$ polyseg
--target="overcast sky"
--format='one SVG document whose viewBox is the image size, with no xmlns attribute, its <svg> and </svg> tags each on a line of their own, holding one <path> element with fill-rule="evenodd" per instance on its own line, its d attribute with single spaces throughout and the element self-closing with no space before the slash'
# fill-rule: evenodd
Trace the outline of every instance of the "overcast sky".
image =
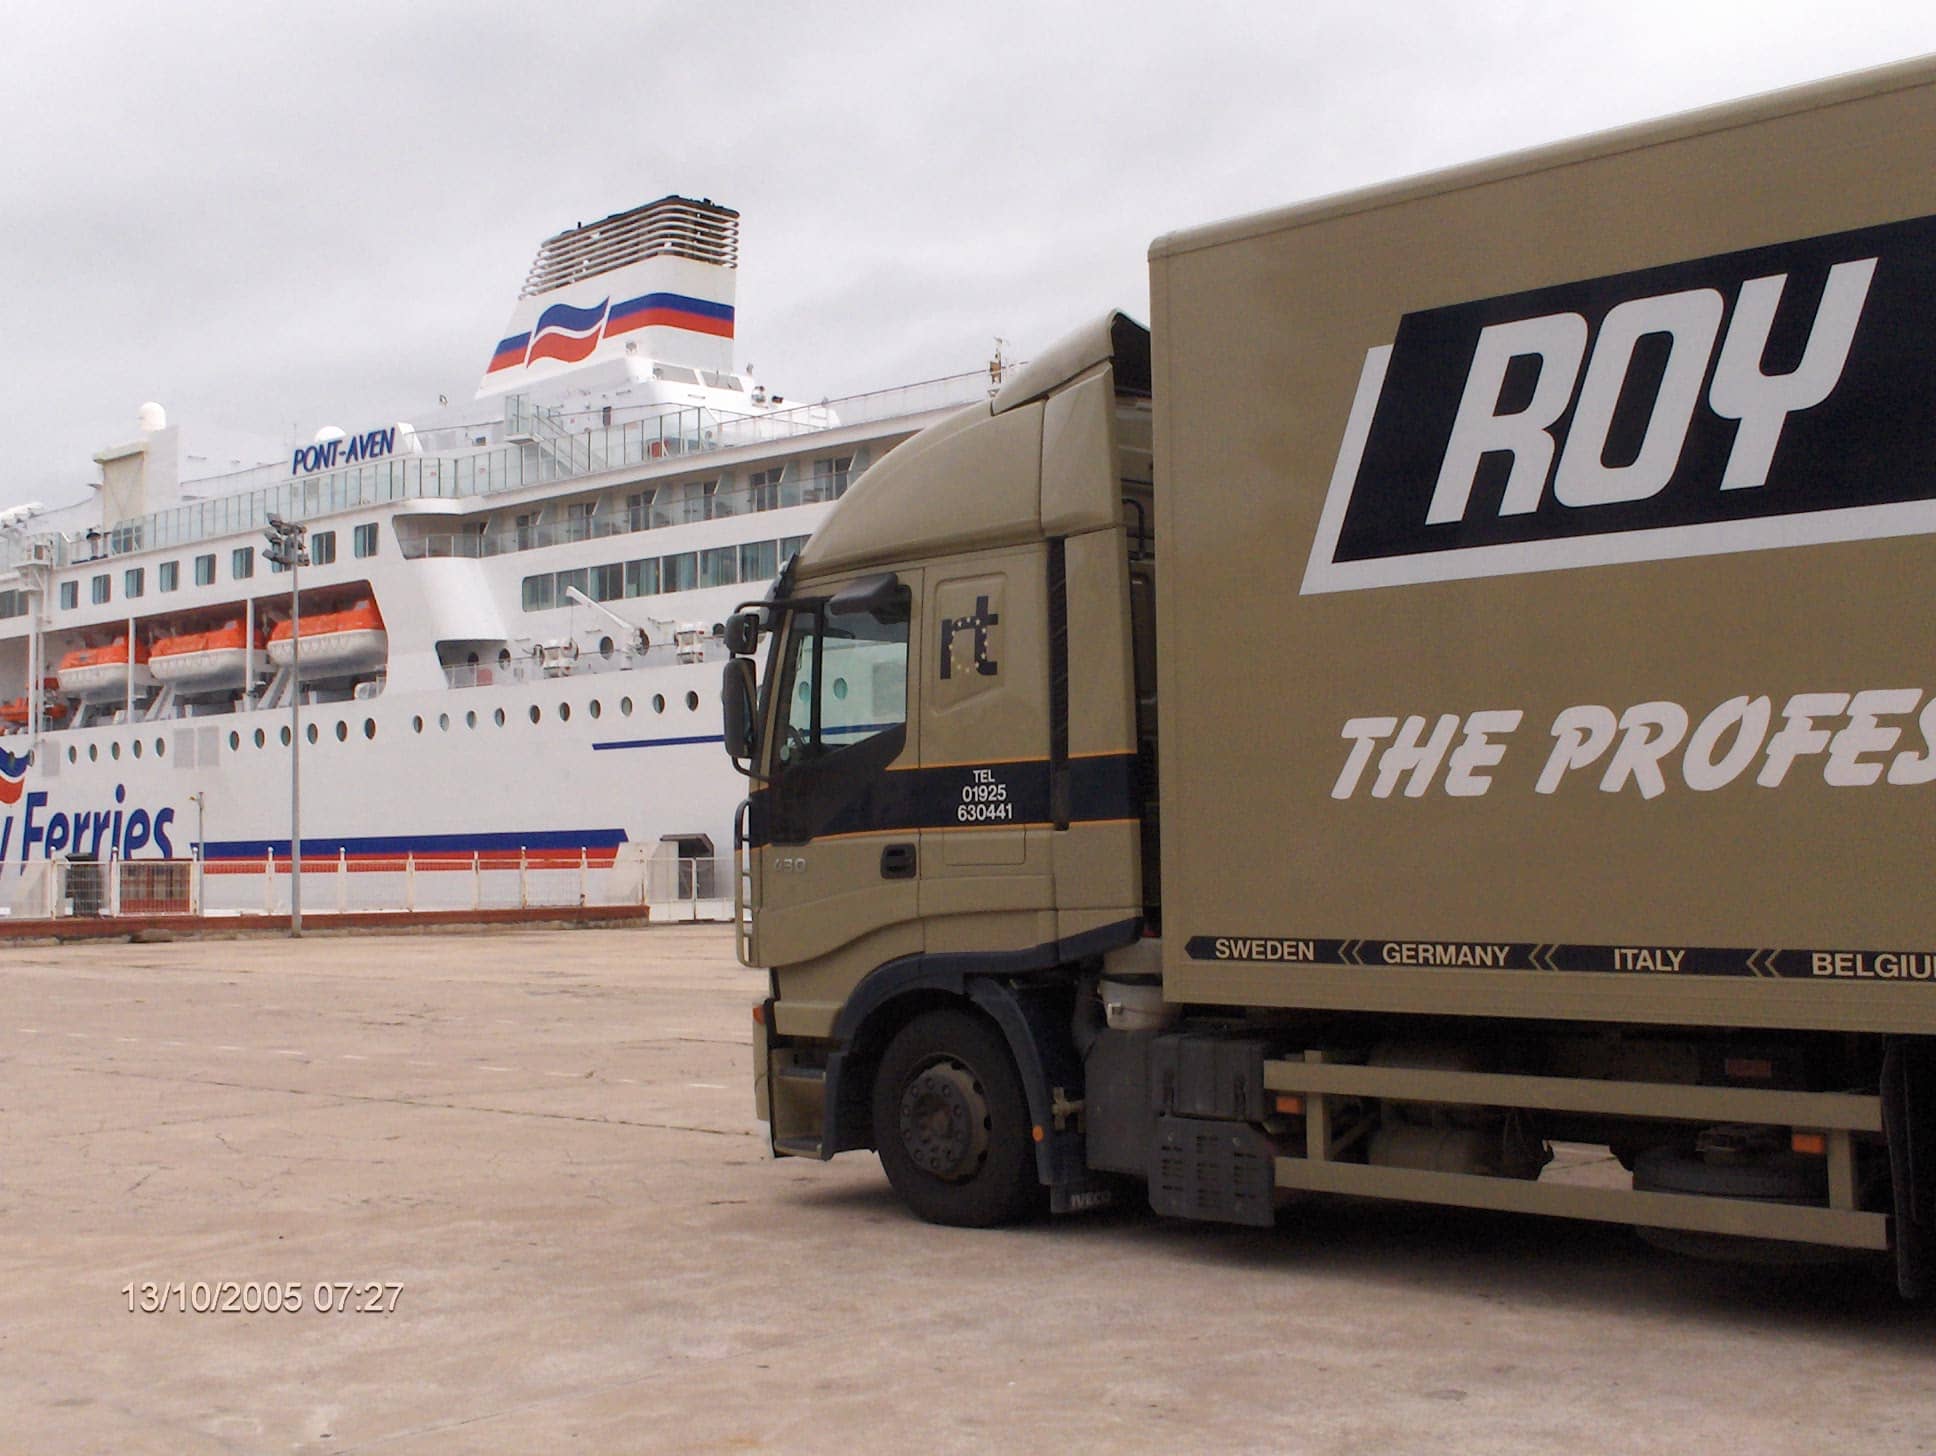
<svg viewBox="0 0 1936 1456">
<path fill-rule="evenodd" d="M 1146 245 L 1166 231 L 1936 50 L 1936 6 L 1863 0 L 1346 3 L 1019 3 L 758 5 L 390 0 L 243 4 L 1 0 L 0 404 L 10 428 L 0 455 L 0 505 L 82 497 L 97 448 L 133 437 L 137 406 L 158 399 L 193 450 L 242 434 L 280 442 L 331 424 L 363 429 L 471 395 L 539 241 L 553 232 L 671 192 L 710 197 L 743 213 L 736 356 L 790 397 L 836 396 L 981 367 L 998 335 L 1022 358 L 1108 306 L 1147 318 Z"/>
</svg>

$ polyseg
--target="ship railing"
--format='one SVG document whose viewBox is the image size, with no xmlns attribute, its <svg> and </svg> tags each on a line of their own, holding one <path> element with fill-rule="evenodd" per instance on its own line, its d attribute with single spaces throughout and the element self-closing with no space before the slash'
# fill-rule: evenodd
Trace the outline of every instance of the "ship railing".
<svg viewBox="0 0 1936 1456">
<path fill-rule="evenodd" d="M 680 500 L 631 507 L 614 514 L 508 528 L 490 532 L 477 531 L 441 533 L 407 537 L 400 542 L 401 555 L 407 559 L 477 559 L 634 534 L 648 531 L 793 507 L 831 502 L 843 495 L 850 479 L 848 472 L 827 472 L 800 479 L 712 492 L 689 492 Z"/>
<path fill-rule="evenodd" d="M 987 375 L 975 372 L 854 396 L 743 416 L 710 408 L 659 409 L 635 420 L 620 417 L 573 434 L 583 446 L 563 451 L 532 438 L 447 454 L 406 453 L 290 480 L 281 464 L 188 483 L 208 496 L 85 534 L 10 534 L 0 538 L 0 571 L 34 560 L 58 567 L 135 552 L 184 547 L 215 538 L 263 530 L 272 514 L 291 520 L 310 520 L 411 499 L 478 497 L 752 444 L 784 442 L 842 426 L 876 423 L 964 405 L 986 397 Z M 571 415 L 553 423 L 574 425 L 583 415 Z"/>
<path fill-rule="evenodd" d="M 305 845 L 302 868 L 305 917 L 358 913 L 649 906 L 652 914 L 681 919 L 714 919 L 706 891 L 727 881 L 712 861 L 696 861 L 672 873 L 669 895 L 654 897 L 665 876 L 642 844 L 368 854 Z M 46 859 L 0 862 L 0 906 L 14 919 L 68 919 L 219 918 L 289 914 L 291 875 L 287 852 L 204 859 Z"/>
</svg>

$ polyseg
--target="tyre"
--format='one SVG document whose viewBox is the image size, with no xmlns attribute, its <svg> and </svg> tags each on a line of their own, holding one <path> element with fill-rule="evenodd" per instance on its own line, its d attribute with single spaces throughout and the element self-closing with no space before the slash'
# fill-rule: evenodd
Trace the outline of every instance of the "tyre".
<svg viewBox="0 0 1936 1456">
<path fill-rule="evenodd" d="M 1827 1205 L 1826 1166 L 1821 1159 L 1803 1157 L 1782 1151 L 1737 1161 L 1704 1158 L 1700 1153 L 1684 1147 L 1658 1146 L 1642 1151 L 1635 1160 L 1633 1186 L 1638 1190 L 1823 1207 Z M 1676 1229 L 1642 1227 L 1635 1230 L 1643 1241 L 1672 1252 L 1719 1262 L 1779 1266 L 1840 1263 L 1860 1256 L 1840 1248 Z"/>
<path fill-rule="evenodd" d="M 990 1023 L 964 1010 L 926 1011 L 907 1024 L 888 1045 L 875 1080 L 872 1102 L 873 1128 L 879 1155 L 892 1188 L 915 1214 L 928 1222 L 963 1227 L 989 1227 L 1025 1218 L 1042 1208 L 1045 1191 L 1038 1180 L 1031 1125 L 1021 1081 L 1004 1039 Z"/>
</svg>

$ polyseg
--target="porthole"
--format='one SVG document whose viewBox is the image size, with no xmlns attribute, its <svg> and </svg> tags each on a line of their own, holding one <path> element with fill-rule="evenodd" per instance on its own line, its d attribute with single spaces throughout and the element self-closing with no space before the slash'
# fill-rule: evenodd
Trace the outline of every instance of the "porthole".
<svg viewBox="0 0 1936 1456">
<path fill-rule="evenodd" d="M 266 736 L 264 730 L 256 729 L 253 735 L 254 746 L 259 749 L 264 748 L 266 741 Z"/>
<path fill-rule="evenodd" d="M 317 743 L 319 739 L 319 730 L 317 725 L 313 722 L 306 726 L 306 735 L 307 739 L 312 745 Z"/>
<path fill-rule="evenodd" d="M 110 744 L 110 758 L 117 761 L 121 758 L 121 745 L 118 740 Z"/>
<path fill-rule="evenodd" d="M 419 715 L 413 715 L 412 722 L 413 732 L 421 734 L 424 728 L 424 719 Z"/>
<path fill-rule="evenodd" d="M 134 758 L 139 759 L 143 756 L 144 748 L 143 742 L 138 739 L 132 742 L 131 749 Z"/>
<path fill-rule="evenodd" d="M 228 736 L 229 745 L 232 750 L 239 750 L 240 744 L 240 736 L 238 732 L 232 731 Z"/>
<path fill-rule="evenodd" d="M 70 745 L 67 749 L 67 759 L 70 764 L 77 762 L 78 756 L 78 752 L 75 746 Z"/>
<path fill-rule="evenodd" d="M 663 713 L 665 709 L 665 697 L 661 694 L 655 694 L 652 700 L 652 708 L 655 713 Z"/>
<path fill-rule="evenodd" d="M 699 695 L 694 691 L 688 691 L 685 697 L 685 703 L 689 712 L 696 712 L 699 705 Z"/>
<path fill-rule="evenodd" d="M 438 721 L 439 730 L 446 732 L 450 729 L 450 717 L 448 713 L 440 713 Z"/>
<path fill-rule="evenodd" d="M 477 713 L 473 710 L 466 712 L 466 726 L 471 729 L 475 729 L 477 725 L 478 719 Z"/>
<path fill-rule="evenodd" d="M 844 700 L 848 693 L 848 684 L 844 677 L 835 680 L 832 686 L 832 695 L 837 700 Z"/>
<path fill-rule="evenodd" d="M 90 762 L 98 762 L 99 754 L 99 748 L 98 744 L 90 744 L 88 747 L 88 754 Z M 235 735 L 231 735 L 232 739 Z"/>
<path fill-rule="evenodd" d="M 511 652 L 507 649 L 501 649 L 498 654 L 498 665 L 501 669 L 509 666 L 511 659 Z"/>
<path fill-rule="evenodd" d="M 505 711 L 501 708 L 494 711 L 494 721 L 497 726 L 501 727 L 505 725 L 506 719 Z"/>
<path fill-rule="evenodd" d="M 561 703 L 558 708 L 558 715 L 561 721 L 569 721 L 571 714 L 570 704 L 566 703 Z"/>
<path fill-rule="evenodd" d="M 363 727 L 363 732 L 366 740 L 373 740 L 377 733 L 377 726 L 372 718 L 366 718 Z"/>
<path fill-rule="evenodd" d="M 339 742 L 346 742 L 348 735 L 348 726 L 345 721 L 339 720 L 335 726 L 335 735 Z"/>
<path fill-rule="evenodd" d="M 154 742 L 154 752 L 157 757 L 166 757 L 166 747 L 165 740 L 158 737 Z"/>
<path fill-rule="evenodd" d="M 614 639 L 608 635 L 600 638 L 598 651 L 602 658 L 609 659 L 615 654 L 616 646 Z"/>
<path fill-rule="evenodd" d="M 599 719 L 602 715 L 602 705 L 599 700 L 594 699 L 589 702 L 588 709 L 590 716 L 594 719 Z"/>
<path fill-rule="evenodd" d="M 291 728 L 285 726 L 280 731 L 280 742 L 282 746 L 286 748 L 291 746 L 293 740 Z"/>
<path fill-rule="evenodd" d="M 528 715 L 531 722 L 535 725 L 541 721 L 541 709 L 535 704 L 528 709 Z"/>
<path fill-rule="evenodd" d="M 620 700 L 619 705 L 620 715 L 629 717 L 633 711 L 633 700 L 628 696 L 623 696 Z"/>
</svg>

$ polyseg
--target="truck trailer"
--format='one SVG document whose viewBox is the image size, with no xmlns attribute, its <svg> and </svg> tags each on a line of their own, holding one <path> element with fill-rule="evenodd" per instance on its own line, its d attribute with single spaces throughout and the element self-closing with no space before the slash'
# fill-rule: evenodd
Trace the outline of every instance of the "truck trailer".
<svg viewBox="0 0 1936 1456">
<path fill-rule="evenodd" d="M 727 750 L 751 781 L 735 830 L 741 959 L 771 972 L 754 1035 L 756 1101 L 776 1154 L 819 1158 L 875 1148 L 896 1193 L 925 1220 L 975 1226 L 1102 1205 L 1140 1186 L 1159 1214 L 1265 1226 L 1302 1195 L 1344 1195 L 1624 1222 L 1684 1248 L 1889 1253 L 1906 1296 L 1929 1288 L 1936 1203 L 1936 189 L 1936 62 L 1922 61 L 1158 239 L 1150 248 L 1151 328 L 1116 313 L 1077 332 L 867 470 L 762 600 L 733 615 L 723 690 Z M 1541 1178 L 1556 1139 L 1611 1148 L 1632 1186 Z"/>
</svg>

